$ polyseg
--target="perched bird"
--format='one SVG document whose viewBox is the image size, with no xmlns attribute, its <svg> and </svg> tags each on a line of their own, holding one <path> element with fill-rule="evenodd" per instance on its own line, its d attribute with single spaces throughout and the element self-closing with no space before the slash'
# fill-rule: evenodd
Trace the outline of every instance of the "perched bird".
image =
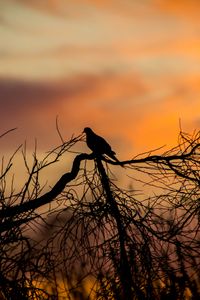
<svg viewBox="0 0 200 300">
<path fill-rule="evenodd" d="M 117 162 L 119 162 L 115 155 L 116 154 L 111 148 L 111 147 L 104 138 L 101 137 L 94 133 L 92 129 L 88 127 L 85 127 L 83 131 L 86 135 L 86 141 L 87 145 L 95 154 L 100 155 L 106 154 L 107 156 L 111 158 Z"/>
</svg>

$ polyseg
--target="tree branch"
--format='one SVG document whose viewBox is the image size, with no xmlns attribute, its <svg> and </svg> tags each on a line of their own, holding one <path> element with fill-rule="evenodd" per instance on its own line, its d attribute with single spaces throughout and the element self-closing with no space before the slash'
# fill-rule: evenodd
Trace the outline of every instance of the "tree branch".
<svg viewBox="0 0 200 300">
<path fill-rule="evenodd" d="M 14 217 L 16 215 L 32 210 L 36 209 L 44 205 L 49 203 L 54 200 L 56 196 L 57 196 L 62 192 L 66 185 L 68 183 L 74 179 L 75 179 L 80 169 L 80 165 L 81 161 L 86 159 L 89 160 L 95 159 L 93 154 L 94 153 L 90 154 L 83 153 L 75 157 L 72 167 L 71 172 L 67 173 L 64 174 L 58 181 L 50 191 L 40 197 L 35 199 L 28 202 L 24 202 L 24 203 L 5 208 L 5 209 L 0 210 L 0 218 Z"/>
</svg>

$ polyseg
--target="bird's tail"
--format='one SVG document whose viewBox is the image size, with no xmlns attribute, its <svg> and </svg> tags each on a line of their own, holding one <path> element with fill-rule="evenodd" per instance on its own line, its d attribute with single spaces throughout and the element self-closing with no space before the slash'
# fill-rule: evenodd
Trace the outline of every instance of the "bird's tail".
<svg viewBox="0 0 200 300">
<path fill-rule="evenodd" d="M 114 160 L 117 162 L 123 167 L 123 166 L 116 156 L 116 153 L 113 151 L 111 151 L 109 156 Z"/>
</svg>

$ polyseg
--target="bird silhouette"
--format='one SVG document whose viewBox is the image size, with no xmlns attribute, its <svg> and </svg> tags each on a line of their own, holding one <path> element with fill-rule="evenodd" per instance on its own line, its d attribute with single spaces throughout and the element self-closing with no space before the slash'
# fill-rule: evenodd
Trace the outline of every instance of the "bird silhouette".
<svg viewBox="0 0 200 300">
<path fill-rule="evenodd" d="M 86 142 L 88 147 L 92 150 L 94 154 L 98 155 L 102 155 L 104 154 L 106 155 L 117 162 L 121 162 L 116 158 L 115 154 L 116 154 L 112 149 L 111 147 L 104 138 L 94 133 L 92 129 L 88 127 L 85 127 L 83 131 L 86 135 Z"/>
</svg>

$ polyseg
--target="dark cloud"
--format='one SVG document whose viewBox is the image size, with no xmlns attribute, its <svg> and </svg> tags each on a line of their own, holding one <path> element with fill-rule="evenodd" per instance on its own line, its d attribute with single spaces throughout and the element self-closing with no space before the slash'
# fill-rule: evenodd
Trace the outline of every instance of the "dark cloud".
<svg viewBox="0 0 200 300">
<path fill-rule="evenodd" d="M 52 97 L 55 96 L 55 89 L 54 89 L 50 87 L 39 84 L 35 84 L 31 83 L 12 80 L 1 80 L 0 83 L 0 91 L 1 97 L 0 102 L 1 108 L 1 112 L 6 112 L 10 113 L 14 112 L 19 111 L 22 109 L 36 104 L 36 103 L 47 102 L 51 101 Z"/>
<path fill-rule="evenodd" d="M 0 116 L 1 120 L 6 119 L 6 116 L 12 116 L 18 114 L 25 117 L 25 114 L 38 108 L 43 109 L 47 108 L 53 103 L 58 102 L 59 98 L 65 97 L 65 99 L 70 101 L 74 96 L 83 92 L 91 87 L 92 81 L 93 83 L 97 80 L 89 76 L 77 78 L 59 82 L 32 82 L 9 79 L 0 79 Z"/>
<path fill-rule="evenodd" d="M 0 91 L 1 99 L 0 97 L 1 112 L 6 112 L 10 113 L 23 110 L 29 109 L 38 104 L 43 105 L 47 105 L 51 103 L 56 98 L 60 96 L 64 95 L 68 98 L 76 93 L 79 93 L 81 88 L 82 90 L 85 86 L 85 84 L 80 85 L 80 83 L 75 84 L 65 83 L 58 84 L 49 82 L 50 83 L 40 83 L 30 82 L 15 80 L 10 80 L 0 79 Z"/>
<path fill-rule="evenodd" d="M 34 82 L 0 78 L 0 132 L 2 133 L 11 128 L 18 127 L 18 131 L 15 133 L 12 141 L 22 141 L 25 139 L 32 139 L 40 137 L 43 143 L 44 141 L 53 139 L 53 136 L 49 136 L 50 132 L 55 132 L 55 125 L 56 115 L 62 116 L 63 112 L 63 107 L 71 106 L 71 109 L 67 110 L 65 109 L 63 118 L 71 122 L 74 113 L 75 118 L 82 106 L 83 98 L 82 100 L 82 95 L 93 89 L 102 80 L 101 76 L 82 76 L 66 79 L 61 81 L 41 82 Z M 76 107 L 74 111 L 72 113 L 72 107 Z"/>
</svg>

